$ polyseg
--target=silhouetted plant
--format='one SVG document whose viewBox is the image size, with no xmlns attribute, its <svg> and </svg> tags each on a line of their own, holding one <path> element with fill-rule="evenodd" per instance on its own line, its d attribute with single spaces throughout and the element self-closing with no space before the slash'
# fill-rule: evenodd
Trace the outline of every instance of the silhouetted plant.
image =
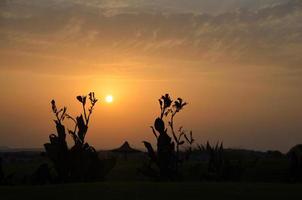
<svg viewBox="0 0 302 200">
<path fill-rule="evenodd" d="M 205 161 L 206 166 L 205 170 L 204 170 L 200 172 L 200 176 L 201 180 L 207 180 L 222 181 L 220 180 L 229 181 L 239 181 L 241 178 L 244 171 L 243 163 L 242 163 L 241 159 L 231 159 L 227 156 L 225 151 L 223 147 L 223 143 L 218 143 L 215 145 L 211 146 L 209 142 L 207 142 L 206 145 L 199 144 L 198 147 L 202 161 Z M 203 165 L 198 164 L 200 167 L 204 169 Z"/>
<path fill-rule="evenodd" d="M 182 110 L 187 103 L 185 102 L 180 98 L 178 98 L 174 103 L 171 109 L 170 109 L 167 111 L 171 113 L 169 124 L 173 137 L 176 144 L 176 150 L 178 159 L 179 157 L 179 147 L 184 144 L 184 140 L 182 140 L 185 134 L 181 126 L 178 131 L 178 135 L 175 133 L 174 128 L 174 118 L 178 112 L 179 113 Z M 166 115 L 168 115 L 167 112 Z"/>
<path fill-rule="evenodd" d="M 90 92 L 88 96 L 90 103 L 89 107 L 87 104 L 87 96 L 77 96 L 77 100 L 81 103 L 83 110 L 81 114 L 75 118 L 67 113 L 67 108 L 65 107 L 58 109 L 54 100 L 51 101 L 52 110 L 55 115 L 56 119 L 54 120 L 56 125 L 57 134 L 51 134 L 49 138 L 51 142 L 44 145 L 48 157 L 52 160 L 60 181 L 90 181 L 103 179 L 107 172 L 114 166 L 115 160 L 110 159 L 108 160 L 100 160 L 96 151 L 92 146 L 85 142 L 85 137 L 87 133 L 89 123 L 92 112 L 97 101 L 93 92 Z M 66 140 L 66 131 L 63 121 L 68 118 L 74 122 L 74 127 L 72 130 L 68 129 L 68 132 L 71 136 L 75 144 L 69 149 Z"/>
<path fill-rule="evenodd" d="M 302 145 L 300 144 L 298 144 L 291 148 L 287 154 L 289 160 L 289 164 L 290 180 L 293 181 L 302 181 Z"/>
<path fill-rule="evenodd" d="M 148 152 L 151 162 L 155 163 L 159 169 L 159 177 L 162 179 L 175 179 L 178 174 L 178 165 L 180 160 L 179 153 L 179 147 L 185 143 L 183 139 L 186 135 L 182 128 L 183 127 L 179 128 L 177 134 L 174 127 L 174 119 L 177 113 L 181 111 L 187 103 L 180 98 L 173 102 L 169 94 L 165 94 L 159 99 L 160 111 L 160 117 L 156 118 L 154 124 L 151 128 L 154 135 L 157 140 L 157 151 L 155 152 L 151 144 L 145 141 L 143 142 Z M 168 135 L 164 120 L 166 118 L 168 118 L 168 122 L 171 132 L 173 139 Z M 150 168 L 147 174 L 155 174 L 150 172 Z M 191 141 L 193 144 L 193 139 L 191 135 Z"/>
<path fill-rule="evenodd" d="M 223 155 L 224 151 L 223 147 L 223 143 L 217 143 L 216 146 L 211 146 L 209 142 L 207 142 L 206 145 L 198 144 L 198 149 L 200 150 L 201 156 L 205 157 L 205 158 L 207 161 L 207 175 L 215 177 L 215 178 L 220 177 L 223 171 L 224 157 Z"/>
</svg>

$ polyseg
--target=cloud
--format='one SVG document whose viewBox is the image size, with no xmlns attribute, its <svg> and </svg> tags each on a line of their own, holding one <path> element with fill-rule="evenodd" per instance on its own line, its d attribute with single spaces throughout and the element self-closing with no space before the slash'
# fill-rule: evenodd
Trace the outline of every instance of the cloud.
<svg viewBox="0 0 302 200">
<path fill-rule="evenodd" d="M 190 13 L 182 13 L 178 10 L 173 13 L 149 12 L 143 8 L 150 6 L 146 2 L 136 1 L 77 1 L 61 1 L 57 0 L 46 2 L 32 0 L 28 1 L 14 1 L 1 5 L 0 12 L 0 39 L 1 45 L 0 49 L 1 69 L 23 69 L 52 72 L 59 70 L 66 71 L 70 70 L 70 65 L 76 71 L 80 72 L 83 66 L 102 72 L 112 63 L 116 63 L 119 69 L 124 64 L 126 68 L 136 72 L 145 70 L 148 66 L 160 69 L 165 65 L 169 67 L 174 59 L 182 63 L 187 63 L 187 69 L 198 67 L 202 69 L 201 63 L 209 63 L 213 65 L 223 63 L 242 65 L 256 65 L 282 67 L 287 69 L 300 68 L 302 61 L 300 54 L 302 50 L 302 2 L 293 0 L 286 1 L 282 4 L 267 0 L 265 4 L 254 4 L 249 1 L 228 1 L 233 10 L 229 8 L 223 13 L 217 14 L 196 14 L 193 10 L 183 9 Z M 119 12 L 114 15 L 108 15 L 108 10 L 128 7 L 137 12 Z M 193 7 L 197 5 L 197 1 L 191 0 L 189 4 Z M 168 1 L 163 1 L 164 8 L 169 10 Z M 173 6 L 184 5 L 183 1 L 177 1 Z M 153 8 L 161 4 L 157 1 L 154 1 Z M 136 63 L 135 67 L 131 67 L 131 63 Z M 206 5 L 210 2 L 202 1 Z M 241 8 L 236 10 L 236 6 Z"/>
<path fill-rule="evenodd" d="M 225 1 L 217 0 L 155 0 L 151 1 L 147 0 L 99 0 L 89 1 L 77 0 L 77 4 L 84 6 L 95 7 L 101 8 L 108 13 L 136 13 L 141 11 L 146 12 L 153 12 L 176 13 L 193 13 L 198 14 L 202 13 L 215 14 L 219 14 L 227 12 L 234 11 L 237 9 L 243 9 L 256 10 L 260 8 L 268 7 L 276 5 L 290 1 L 291 0 L 223 0 Z"/>
</svg>

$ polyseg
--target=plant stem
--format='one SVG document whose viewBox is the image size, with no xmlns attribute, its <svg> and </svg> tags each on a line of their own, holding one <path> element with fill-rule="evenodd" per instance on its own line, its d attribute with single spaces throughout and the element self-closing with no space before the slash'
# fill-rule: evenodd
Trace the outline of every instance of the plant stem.
<svg viewBox="0 0 302 200">
<path fill-rule="evenodd" d="M 88 120 L 87 122 L 88 118 L 87 120 L 86 110 L 84 104 L 82 104 L 84 113 L 85 123 L 86 121 L 86 127 L 88 124 Z"/>
</svg>

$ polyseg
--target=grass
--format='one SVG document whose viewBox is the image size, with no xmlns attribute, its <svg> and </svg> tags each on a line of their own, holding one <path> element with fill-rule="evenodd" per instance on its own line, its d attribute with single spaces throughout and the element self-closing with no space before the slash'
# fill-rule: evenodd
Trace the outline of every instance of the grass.
<svg viewBox="0 0 302 200">
<path fill-rule="evenodd" d="M 243 163 L 244 169 L 241 180 L 247 182 L 276 182 L 287 181 L 289 176 L 288 171 L 288 161 L 284 158 L 279 158 L 275 159 L 271 158 L 260 158 L 255 164 L 250 164 L 251 161 L 245 159 Z M 134 182 L 145 181 L 151 180 L 143 175 L 138 173 L 138 169 L 142 167 L 142 164 L 149 159 L 143 155 L 137 155 L 135 156 L 130 156 L 126 161 L 123 156 L 118 156 L 117 162 L 115 166 L 110 173 L 106 176 L 106 180 L 110 182 L 125 182 L 130 181 Z M 5 164 L 3 167 L 5 174 L 14 174 L 15 183 L 17 184 L 25 176 L 30 177 L 41 164 L 47 162 L 51 167 L 52 165 L 47 159 L 39 157 L 29 162 L 25 162 L 21 163 L 20 162 Z M 188 161 L 181 166 L 181 170 L 183 174 L 183 180 L 190 182 L 195 181 L 199 181 L 201 173 L 205 173 L 207 170 L 207 164 L 202 164 L 198 161 Z"/>
<path fill-rule="evenodd" d="M 87 199 L 91 198 L 96 199 L 116 200 L 125 199 L 129 199 L 133 200 L 138 199 L 150 200 L 159 199 L 171 199 L 175 200 L 180 199 L 203 199 L 207 198 L 216 199 L 284 199 L 302 198 L 302 185 L 296 184 L 259 183 L 214 183 L 186 182 L 171 182 L 167 183 L 151 182 L 102 182 L 100 183 L 88 183 L 66 184 L 57 185 L 35 186 L 0 186 L 0 199 L 10 200 L 17 199 L 41 199 L 45 200 L 49 199 L 53 200 L 58 199 L 67 199 L 71 200 L 76 199 Z"/>
<path fill-rule="evenodd" d="M 292 184 L 280 183 L 287 175 L 287 163 L 285 159 L 270 159 L 266 158 L 260 159 L 254 164 L 250 164 L 246 161 L 246 170 L 243 177 L 243 182 L 198 182 L 199 178 L 198 172 L 189 168 L 196 163 L 190 162 L 184 165 L 185 178 L 183 182 L 153 182 L 137 173 L 137 168 L 141 167 L 146 158 L 138 156 L 139 157 L 131 157 L 127 160 L 123 159 L 122 157 L 118 159 L 115 168 L 108 174 L 106 182 L 65 184 L 56 185 L 34 186 L 30 185 L 26 186 L 21 185 L 11 186 L 0 186 L 0 199 L 10 200 L 17 199 L 41 199 L 45 200 L 66 199 L 70 200 L 77 199 L 87 199 L 91 198 L 96 199 L 116 200 L 125 199 L 133 200 L 138 199 L 149 200 L 171 199 L 175 200 L 200 199 L 243 199 L 247 200 L 252 199 L 301 199 L 302 195 L 302 184 Z M 6 174 L 16 171 L 20 178 L 24 174 L 30 175 L 44 160 L 38 159 L 28 163 L 13 163 L 3 166 Z M 268 180 L 276 183 L 260 183 Z"/>
</svg>

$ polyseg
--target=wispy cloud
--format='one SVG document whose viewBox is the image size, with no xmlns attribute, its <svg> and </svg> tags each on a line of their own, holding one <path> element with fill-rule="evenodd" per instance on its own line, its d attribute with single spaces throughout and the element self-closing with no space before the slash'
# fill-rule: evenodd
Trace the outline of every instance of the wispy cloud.
<svg viewBox="0 0 302 200">
<path fill-rule="evenodd" d="M 302 3 L 296 0 L 288 1 L 262 1 L 267 3 L 252 4 L 250 0 L 242 1 L 229 1 L 229 5 L 236 11 L 228 11 L 225 7 L 225 12 L 218 14 L 196 14 L 193 9 L 188 13 L 182 13 L 178 10 L 173 13 L 149 12 L 143 9 L 149 6 L 147 2 L 135 1 L 76 1 L 53 0 L 48 3 L 31 0 L 29 1 L 10 1 L 0 7 L 0 40 L 2 44 L 0 48 L 1 68 L 11 69 L 15 67 L 29 69 L 38 68 L 53 69 L 69 69 L 70 64 L 75 71 L 81 71 L 82 66 L 92 66 L 97 71 L 102 71 L 112 63 L 116 63 L 120 66 L 124 65 L 135 72 L 144 70 L 148 66 L 162 68 L 164 64 L 170 65 L 173 59 L 187 63 L 186 68 L 195 68 L 201 63 L 226 63 L 242 65 L 257 65 L 283 67 L 288 69 L 301 67 L 302 35 Z M 117 14 L 108 16 L 106 10 L 129 7 L 137 12 L 121 12 Z M 164 8 L 169 10 L 168 1 L 163 1 Z M 191 0 L 189 5 L 198 5 L 197 1 Z M 245 8 L 251 8 L 250 10 L 237 9 L 234 5 Z M 185 4 L 181 1 L 176 1 L 175 6 Z M 153 7 L 161 4 L 155 0 Z M 210 1 L 202 1 L 204 5 L 208 5 Z M 131 67 L 131 63 L 136 63 L 135 67 Z"/>
</svg>

